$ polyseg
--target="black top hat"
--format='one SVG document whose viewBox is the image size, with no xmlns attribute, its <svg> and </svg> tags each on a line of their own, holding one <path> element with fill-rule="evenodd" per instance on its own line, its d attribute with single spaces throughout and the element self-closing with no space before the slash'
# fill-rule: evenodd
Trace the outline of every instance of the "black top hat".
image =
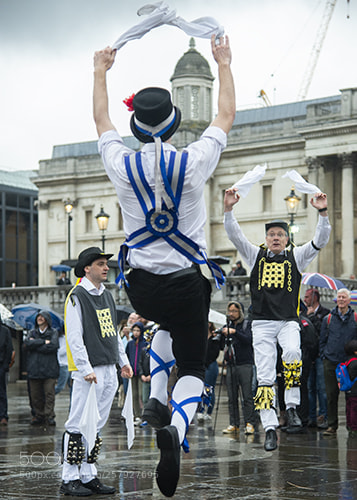
<svg viewBox="0 0 357 500">
<path fill-rule="evenodd" d="M 109 259 L 115 254 L 105 254 L 100 248 L 96 247 L 89 247 L 81 252 L 78 257 L 78 261 L 75 267 L 75 275 L 78 277 L 84 277 L 85 273 L 84 268 L 89 265 L 96 260 L 102 257 L 107 258 L 105 259 Z"/>
<path fill-rule="evenodd" d="M 272 227 L 281 227 L 285 231 L 288 236 L 289 234 L 289 224 L 282 220 L 275 220 L 271 222 L 266 224 L 265 223 L 265 228 L 266 232 Z"/>
<path fill-rule="evenodd" d="M 181 113 L 179 109 L 172 104 L 170 93 L 165 89 L 154 87 L 150 87 L 140 91 L 135 95 L 132 103 L 134 110 L 130 123 L 131 130 L 134 136 L 140 141 L 145 143 L 154 142 L 153 135 L 157 135 L 164 142 L 172 136 L 179 126 L 181 119 Z M 152 134 L 152 128 L 157 129 L 157 133 Z M 172 113 L 172 120 L 169 119 Z"/>
</svg>

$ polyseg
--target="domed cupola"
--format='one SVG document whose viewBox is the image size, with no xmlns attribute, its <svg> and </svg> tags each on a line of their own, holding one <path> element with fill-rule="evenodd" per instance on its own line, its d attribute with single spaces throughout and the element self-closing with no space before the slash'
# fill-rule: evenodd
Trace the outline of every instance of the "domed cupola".
<svg viewBox="0 0 357 500">
<path fill-rule="evenodd" d="M 171 77 L 173 102 L 180 108 L 182 115 L 182 121 L 198 121 L 211 122 L 212 118 L 212 100 L 213 78 L 208 61 L 195 49 L 195 41 L 191 37 L 189 45 L 189 49 L 179 60 L 176 65 L 173 76 Z"/>
</svg>

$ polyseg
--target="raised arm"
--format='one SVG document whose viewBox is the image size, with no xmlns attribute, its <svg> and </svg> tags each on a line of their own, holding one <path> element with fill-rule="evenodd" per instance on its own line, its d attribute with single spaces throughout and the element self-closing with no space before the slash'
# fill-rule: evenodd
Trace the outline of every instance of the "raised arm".
<svg viewBox="0 0 357 500">
<path fill-rule="evenodd" d="M 97 131 L 99 137 L 106 131 L 115 129 L 115 128 L 111 121 L 109 116 L 108 99 L 106 76 L 107 71 L 111 68 L 115 60 L 116 50 L 111 49 L 110 47 L 106 47 L 105 49 L 95 52 L 94 59 L 94 77 L 93 100 L 93 115 Z"/>
<path fill-rule="evenodd" d="M 219 127 L 228 134 L 232 126 L 235 116 L 236 111 L 234 83 L 230 65 L 232 57 L 228 36 L 220 38 L 219 42 L 217 45 L 214 34 L 211 39 L 211 46 L 213 56 L 218 65 L 219 90 L 218 101 L 218 113 L 211 125 Z"/>
</svg>

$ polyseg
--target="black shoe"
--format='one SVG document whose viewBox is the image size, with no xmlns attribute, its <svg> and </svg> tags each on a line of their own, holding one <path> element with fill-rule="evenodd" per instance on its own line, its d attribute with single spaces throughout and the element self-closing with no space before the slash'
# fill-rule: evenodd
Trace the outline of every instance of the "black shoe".
<svg viewBox="0 0 357 500">
<path fill-rule="evenodd" d="M 43 418 L 35 417 L 31 420 L 31 425 L 42 425 L 44 423 L 44 419 Z"/>
<path fill-rule="evenodd" d="M 315 428 L 317 427 L 317 423 L 315 419 L 315 421 L 313 420 L 309 420 L 307 426 L 307 427 L 311 428 Z"/>
<path fill-rule="evenodd" d="M 67 483 L 62 482 L 62 484 L 60 488 L 60 493 L 65 495 L 76 496 L 88 496 L 92 495 L 92 491 L 84 486 L 81 481 L 79 479 L 75 480 L 72 480 Z"/>
<path fill-rule="evenodd" d="M 156 480 L 161 493 L 167 497 L 171 497 L 175 493 L 180 473 L 180 446 L 177 429 L 173 425 L 168 425 L 157 431 L 157 444 L 161 454 L 159 463 L 156 470 Z"/>
<path fill-rule="evenodd" d="M 170 424 L 171 420 L 171 414 L 168 406 L 164 405 L 159 401 L 155 398 L 150 398 L 146 404 L 142 416 L 142 421 L 146 421 L 149 425 L 155 429 L 160 429 Z"/>
<path fill-rule="evenodd" d="M 289 408 L 287 411 L 287 415 L 288 423 L 286 431 L 287 433 L 292 434 L 298 433 L 302 432 L 303 427 L 302 424 L 300 417 L 299 417 L 295 408 Z"/>
<path fill-rule="evenodd" d="M 54 418 L 48 418 L 47 420 L 47 424 L 50 426 L 56 426 L 56 422 Z"/>
<path fill-rule="evenodd" d="M 86 487 L 84 488 L 89 488 L 93 493 L 100 494 L 114 494 L 117 490 L 113 487 L 105 485 L 104 485 L 97 477 L 86 483 L 82 484 Z"/>
<path fill-rule="evenodd" d="M 275 430 L 273 429 L 271 429 L 266 432 L 266 436 L 264 445 L 264 449 L 267 451 L 272 451 L 276 449 L 277 447 L 277 435 Z"/>
</svg>

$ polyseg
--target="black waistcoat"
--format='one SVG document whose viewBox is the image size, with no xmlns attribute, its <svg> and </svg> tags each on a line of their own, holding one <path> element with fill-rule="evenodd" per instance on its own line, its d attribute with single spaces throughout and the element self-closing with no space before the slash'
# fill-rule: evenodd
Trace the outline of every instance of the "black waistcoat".
<svg viewBox="0 0 357 500">
<path fill-rule="evenodd" d="M 252 302 L 252 320 L 298 320 L 300 289 L 301 275 L 297 268 L 292 250 L 289 250 L 280 255 L 275 255 L 272 257 L 268 257 L 266 248 L 261 248 L 259 252 L 250 277 L 250 286 Z"/>
<path fill-rule="evenodd" d="M 116 322 L 116 310 L 114 301 L 110 292 L 106 290 L 99 296 L 90 294 L 81 286 L 76 286 L 72 292 L 72 295 L 76 295 L 80 303 L 82 312 L 83 332 L 83 338 L 88 354 L 89 360 L 92 366 L 115 364 L 119 362 L 119 355 Z"/>
</svg>

